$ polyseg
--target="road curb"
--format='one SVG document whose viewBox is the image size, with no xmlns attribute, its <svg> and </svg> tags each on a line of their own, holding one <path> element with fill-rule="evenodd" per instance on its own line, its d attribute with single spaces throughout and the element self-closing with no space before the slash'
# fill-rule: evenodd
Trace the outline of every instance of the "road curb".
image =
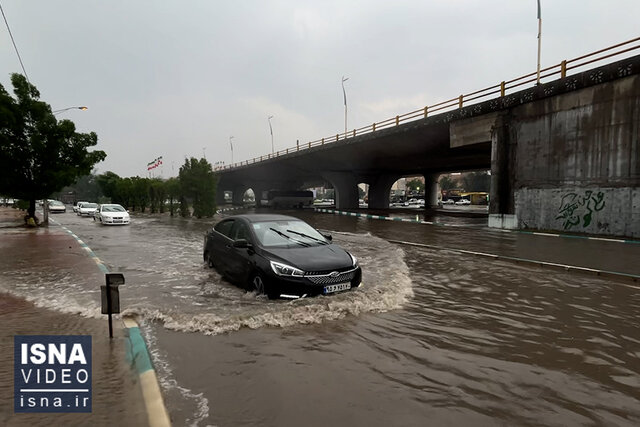
<svg viewBox="0 0 640 427">
<path fill-rule="evenodd" d="M 135 320 L 130 318 L 124 318 L 123 321 L 127 334 L 127 356 L 130 362 L 138 374 L 148 417 L 150 427 L 167 427 L 171 426 L 170 418 L 166 409 L 158 381 L 148 350 L 141 333 L 139 326 Z"/>
</svg>

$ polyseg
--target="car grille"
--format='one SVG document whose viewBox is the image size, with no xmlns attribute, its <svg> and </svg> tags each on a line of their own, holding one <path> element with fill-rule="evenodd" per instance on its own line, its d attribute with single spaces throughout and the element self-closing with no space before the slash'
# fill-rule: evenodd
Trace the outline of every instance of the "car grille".
<svg viewBox="0 0 640 427">
<path fill-rule="evenodd" d="M 342 272 L 332 272 L 327 274 L 317 275 L 305 275 L 305 279 L 306 278 L 315 284 L 322 285 L 341 283 L 350 282 L 354 278 L 356 269 L 351 270 Z"/>
</svg>

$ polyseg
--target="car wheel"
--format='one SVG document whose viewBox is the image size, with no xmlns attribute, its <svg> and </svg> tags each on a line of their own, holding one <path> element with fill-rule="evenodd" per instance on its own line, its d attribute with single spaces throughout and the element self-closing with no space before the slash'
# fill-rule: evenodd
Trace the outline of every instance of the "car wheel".
<svg viewBox="0 0 640 427">
<path fill-rule="evenodd" d="M 250 283 L 251 290 L 255 291 L 258 294 L 262 294 L 266 295 L 270 300 L 276 297 L 272 290 L 265 281 L 263 276 L 259 272 L 255 272 L 257 273 L 252 274 L 251 278 Z"/>
<path fill-rule="evenodd" d="M 252 290 L 254 290 L 259 294 L 265 294 L 265 285 L 264 280 L 260 274 L 257 273 L 253 275 L 251 280 Z"/>
</svg>

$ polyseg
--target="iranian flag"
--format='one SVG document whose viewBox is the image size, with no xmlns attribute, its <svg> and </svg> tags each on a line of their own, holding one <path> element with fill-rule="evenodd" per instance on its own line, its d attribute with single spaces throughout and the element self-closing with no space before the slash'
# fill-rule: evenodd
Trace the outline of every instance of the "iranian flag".
<svg viewBox="0 0 640 427">
<path fill-rule="evenodd" d="M 156 168 L 161 165 L 163 164 L 162 159 L 164 157 L 160 156 L 147 164 L 147 170 L 149 171 Z"/>
</svg>

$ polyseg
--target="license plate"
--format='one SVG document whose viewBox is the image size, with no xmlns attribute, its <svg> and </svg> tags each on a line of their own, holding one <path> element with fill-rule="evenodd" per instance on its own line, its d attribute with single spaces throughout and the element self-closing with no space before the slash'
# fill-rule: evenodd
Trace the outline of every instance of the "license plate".
<svg viewBox="0 0 640 427">
<path fill-rule="evenodd" d="M 350 289 L 351 285 L 350 283 L 339 283 L 341 284 L 328 285 L 324 287 L 323 293 L 326 294 L 333 293 Z"/>
<path fill-rule="evenodd" d="M 113 220 L 113 223 L 121 223 L 124 221 L 122 220 Z"/>
</svg>

